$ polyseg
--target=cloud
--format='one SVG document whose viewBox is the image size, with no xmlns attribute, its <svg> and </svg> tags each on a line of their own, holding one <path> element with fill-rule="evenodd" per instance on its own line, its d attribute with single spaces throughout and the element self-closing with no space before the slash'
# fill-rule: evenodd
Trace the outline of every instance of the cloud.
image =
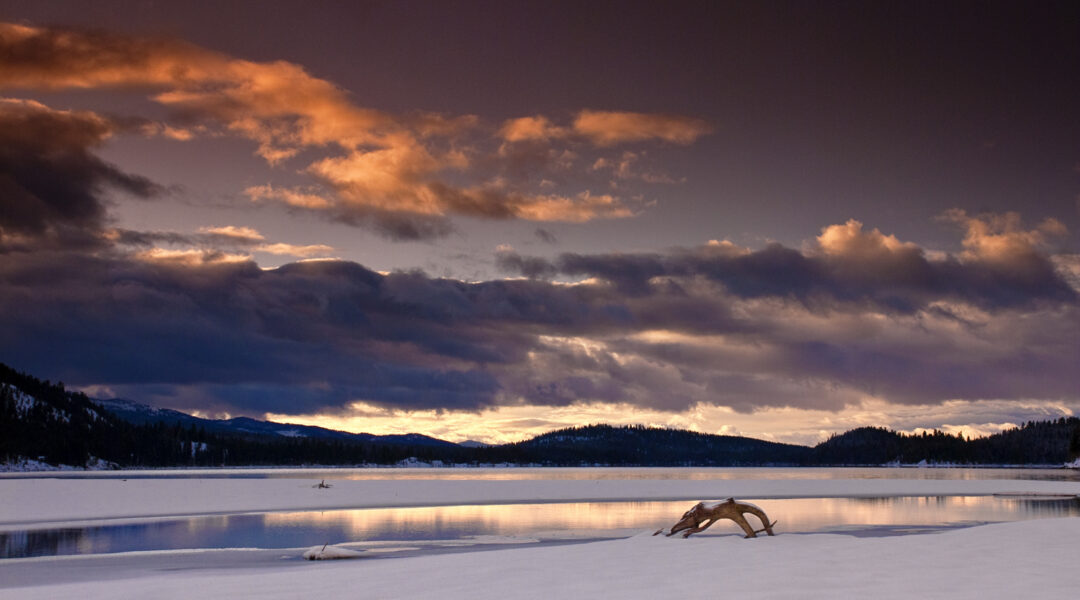
<svg viewBox="0 0 1080 600">
<path fill-rule="evenodd" d="M 333 206 L 333 202 L 321 195 L 300 189 L 290 188 L 280 188 L 268 184 L 259 186 L 252 186 L 245 189 L 243 193 L 254 202 L 266 200 L 278 201 L 292 207 L 316 210 L 328 209 Z"/>
<path fill-rule="evenodd" d="M 516 142 L 538 140 L 545 141 L 555 138 L 562 138 L 569 134 L 569 129 L 555 126 L 546 116 L 536 116 L 516 118 L 505 121 L 498 133 L 505 140 L 509 142 Z"/>
<path fill-rule="evenodd" d="M 620 180 L 631 180 L 635 179 L 656 184 L 668 184 L 679 183 L 675 179 L 663 173 L 650 171 L 639 171 L 634 165 L 643 155 L 629 151 L 624 151 L 618 158 L 599 158 L 592 164 L 591 171 L 609 171 L 614 178 Z"/>
<path fill-rule="evenodd" d="M 302 258 L 330 256 L 336 249 L 325 244 L 299 245 L 280 242 L 268 242 L 262 233 L 250 227 L 227 225 L 200 227 L 195 234 L 166 231 L 154 231 L 144 232 L 120 229 L 113 229 L 104 233 L 104 239 L 122 247 L 140 247 L 148 249 L 137 252 L 134 256 L 140 260 L 177 261 L 192 264 L 212 262 L 239 262 L 253 260 L 249 252 L 257 252 Z M 227 252 L 241 248 L 245 253 Z"/>
<path fill-rule="evenodd" d="M 703 120 L 684 116 L 633 112 L 583 110 L 577 114 L 572 126 L 574 132 L 601 146 L 609 146 L 623 143 L 656 140 L 683 145 L 689 144 L 712 131 L 711 126 Z"/>
<path fill-rule="evenodd" d="M 538 228 L 534 230 L 534 235 L 541 241 L 547 244 L 556 244 L 558 240 L 556 235 L 550 231 L 546 229 L 542 228 Z"/>
<path fill-rule="evenodd" d="M 633 216 L 634 212 L 615 196 L 589 193 L 587 185 L 556 195 L 538 193 L 545 178 L 535 176 L 554 164 L 570 173 L 573 151 L 528 146 L 571 136 L 603 146 L 634 141 L 661 140 L 685 145 L 708 131 L 703 122 L 685 117 L 641 113 L 581 111 L 570 128 L 555 126 L 543 115 L 509 120 L 494 132 L 482 127 L 479 117 L 420 113 L 396 115 L 356 105 L 344 90 L 290 62 L 254 62 L 207 50 L 180 40 L 0 23 L 0 51 L 6 59 L 0 89 L 54 90 L 75 89 L 119 89 L 146 94 L 171 111 L 170 123 L 133 118 L 142 133 L 186 140 L 201 135 L 233 135 L 254 141 L 257 154 L 273 166 L 297 159 L 309 162 L 301 171 L 319 185 L 283 187 L 272 183 L 250 187 L 243 192 L 254 200 L 279 202 L 294 210 L 309 211 L 343 223 L 371 228 L 390 238 L 410 240 L 445 235 L 454 229 L 448 220 L 452 216 L 573 222 Z M 120 178 L 116 183 L 130 186 L 132 181 Z"/>
<path fill-rule="evenodd" d="M 863 230 L 863 223 L 852 219 L 841 225 L 833 225 L 823 228 L 817 239 L 818 245 L 826 255 L 863 260 L 875 261 L 906 254 L 922 255 L 922 251 L 916 244 L 901 242 L 893 235 L 884 235 L 876 228 L 868 232 Z"/>
<path fill-rule="evenodd" d="M 967 250 L 959 256 L 932 258 L 915 244 L 902 242 L 875 229 L 864 232 L 862 223 L 852 220 L 844 224 L 825 227 L 809 253 L 772 244 L 754 252 L 728 244 L 712 244 L 668 254 L 562 255 L 543 269 L 534 261 L 502 259 L 500 265 L 529 264 L 530 273 L 559 273 L 570 276 L 595 278 L 608 282 L 627 295 L 647 295 L 671 285 L 672 278 L 696 277 L 723 286 L 725 292 L 744 299 L 775 297 L 797 301 L 814 310 L 855 310 L 868 303 L 883 311 L 909 314 L 929 308 L 933 303 L 943 301 L 967 303 L 989 311 L 1039 303 L 1076 303 L 1078 295 L 1047 255 L 1023 240 L 1032 236 L 1041 237 L 1040 230 L 1013 231 L 1005 252 L 996 248 L 990 256 Z"/>
<path fill-rule="evenodd" d="M 242 263 L 251 261 L 251 256 L 244 254 L 230 254 L 215 250 L 153 248 L 135 254 L 135 258 L 142 261 L 175 264 L 189 266 L 194 266 L 221 263 Z"/>
<path fill-rule="evenodd" d="M 1018 267 L 1026 267 L 1029 259 L 1038 257 L 1041 251 L 1045 250 L 1051 238 L 1064 236 L 1068 233 L 1065 225 L 1056 219 L 1047 218 L 1032 229 L 1024 229 L 1020 215 L 1014 211 L 1000 214 L 989 213 L 971 217 L 961 209 L 953 209 L 941 214 L 940 220 L 957 224 L 965 230 L 965 236 L 962 242 L 965 249 L 964 258 L 971 261 L 995 262 L 1003 265 L 1021 263 Z"/>
<path fill-rule="evenodd" d="M 248 227 L 227 225 L 229 226 L 207 227 L 202 227 L 198 230 L 202 233 L 227 239 L 245 243 L 262 241 L 266 238 L 255 229 Z"/>
<path fill-rule="evenodd" d="M 535 278 L 465 282 L 412 272 L 382 274 L 343 260 L 306 261 L 261 270 L 248 254 L 211 248 L 142 246 L 91 253 L 60 249 L 26 253 L 0 263 L 0 347 L 18 349 L 5 362 L 77 385 L 101 385 L 178 406 L 243 414 L 309 414 L 347 410 L 354 402 L 396 410 L 474 411 L 503 406 L 574 406 L 596 403 L 678 414 L 718 405 L 739 414 L 785 408 L 832 412 L 874 401 L 911 405 L 1000 400 L 1071 403 L 1079 409 L 1080 309 L 1074 290 L 1065 295 L 1048 282 L 999 279 L 985 263 L 948 256 L 930 259 L 924 250 L 854 222 L 824 228 L 816 243 L 801 251 L 775 245 L 756 251 L 720 243 L 656 254 L 566 255 L 555 261 L 522 257 L 506 246 L 496 257 L 501 265 Z M 571 274 L 586 279 L 573 283 L 545 280 Z M 257 252 L 264 242 L 239 247 Z"/>
<path fill-rule="evenodd" d="M 6 244 L 20 238 L 48 238 L 92 243 L 104 224 L 108 191 L 113 190 L 137 197 L 146 198 L 161 192 L 161 188 L 145 178 L 125 173 L 90 153 L 113 133 L 113 126 L 109 121 L 92 113 L 55 110 L 32 100 L 0 99 L 0 237 Z"/>
<path fill-rule="evenodd" d="M 702 136 L 712 132 L 712 127 L 704 120 L 685 116 L 642 112 L 581 110 L 568 127 L 557 126 L 547 117 L 540 115 L 510 119 L 504 122 L 497 133 L 508 142 L 550 141 L 574 136 L 596 145 L 605 147 L 629 142 L 662 141 L 683 145 L 692 143 Z"/>
<path fill-rule="evenodd" d="M 521 256 L 511 247 L 499 247 L 496 253 L 496 266 L 502 271 L 518 273 L 531 279 L 549 279 L 557 275 L 557 269 L 547 260 L 541 258 Z"/>
<path fill-rule="evenodd" d="M 321 244 L 311 245 L 296 245 L 284 243 L 275 243 L 256 246 L 252 250 L 259 252 L 263 252 L 278 255 L 283 255 L 301 257 L 327 256 L 335 251 L 333 247 Z"/>
</svg>

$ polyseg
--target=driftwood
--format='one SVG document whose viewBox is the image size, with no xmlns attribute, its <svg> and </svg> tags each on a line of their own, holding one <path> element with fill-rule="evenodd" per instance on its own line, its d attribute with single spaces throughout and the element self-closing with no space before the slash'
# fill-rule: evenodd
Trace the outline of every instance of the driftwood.
<svg viewBox="0 0 1080 600">
<path fill-rule="evenodd" d="M 737 502 L 731 497 L 724 501 L 711 504 L 700 502 L 684 514 L 681 519 L 664 534 L 669 537 L 683 530 L 683 538 L 689 537 L 691 534 L 703 531 L 720 519 L 730 519 L 740 526 L 745 533 L 745 538 L 755 538 L 758 533 L 765 532 L 770 536 L 774 535 L 772 528 L 776 525 L 775 521 L 770 523 L 765 512 L 753 504 Z M 744 513 L 750 513 L 760 519 L 764 528 L 755 530 L 744 517 Z M 656 531 L 653 535 L 664 533 L 662 529 Z"/>
</svg>

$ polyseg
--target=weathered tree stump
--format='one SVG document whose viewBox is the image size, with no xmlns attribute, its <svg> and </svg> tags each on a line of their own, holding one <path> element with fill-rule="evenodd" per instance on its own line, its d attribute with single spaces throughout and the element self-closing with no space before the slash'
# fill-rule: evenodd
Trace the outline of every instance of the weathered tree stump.
<svg viewBox="0 0 1080 600">
<path fill-rule="evenodd" d="M 669 537 L 683 530 L 683 538 L 689 537 L 691 534 L 703 531 L 720 519 L 730 519 L 740 526 L 745 533 L 745 538 L 752 538 L 757 537 L 757 533 L 764 531 L 770 536 L 774 535 L 772 528 L 777 522 L 770 523 L 765 512 L 758 507 L 750 503 L 736 502 L 732 497 L 724 501 L 711 504 L 700 502 L 684 514 L 681 519 L 664 535 Z M 763 525 L 762 529 L 755 530 L 744 517 L 744 513 L 749 513 L 759 518 Z M 664 533 L 662 529 L 656 531 L 653 535 Z"/>
</svg>

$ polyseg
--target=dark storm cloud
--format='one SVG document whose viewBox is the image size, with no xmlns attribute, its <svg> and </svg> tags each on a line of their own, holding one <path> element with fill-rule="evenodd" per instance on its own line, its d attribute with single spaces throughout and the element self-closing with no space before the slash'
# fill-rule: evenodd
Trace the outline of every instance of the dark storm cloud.
<svg viewBox="0 0 1080 600">
<path fill-rule="evenodd" d="M 111 233 L 111 238 L 117 245 L 149 247 L 157 244 L 194 245 L 196 241 L 196 236 L 176 232 L 162 231 L 139 231 L 123 229 L 113 229 Z"/>
<path fill-rule="evenodd" d="M 549 261 L 543 258 L 523 256 L 511 250 L 496 252 L 496 266 L 503 271 L 520 274 L 531 279 L 549 279 L 558 274 L 558 269 Z"/>
<path fill-rule="evenodd" d="M 489 367 L 523 361 L 536 336 L 529 328 L 551 331 L 578 329 L 588 322 L 607 327 L 625 317 L 605 306 L 592 307 L 580 290 L 561 289 L 528 281 L 469 284 L 411 273 L 380 275 L 353 263 L 330 261 L 295 263 L 270 271 L 262 271 L 252 262 L 215 261 L 212 255 L 197 261 L 123 257 L 94 257 L 66 252 L 40 253 L 0 267 L 0 306 L 5 317 L 2 347 L 19 351 L 3 359 L 31 370 L 57 374 L 70 382 L 100 380 L 119 385 L 144 384 L 194 385 L 255 384 L 306 389 L 325 381 L 325 394 L 300 393 L 291 407 L 274 404 L 273 409 L 288 412 L 313 411 L 357 398 L 403 408 L 474 408 L 492 404 L 501 386 Z M 217 402 L 252 411 L 257 407 L 242 394 L 233 400 L 230 396 Z"/>
<path fill-rule="evenodd" d="M 556 244 L 558 240 L 556 235 L 550 231 L 546 229 L 542 228 L 538 228 L 534 231 L 534 235 L 541 241 L 547 244 Z"/>
<path fill-rule="evenodd" d="M 932 303 L 943 300 L 955 300 L 991 310 L 1042 302 L 1075 304 L 1078 293 L 1068 284 L 1047 255 L 1034 252 L 1020 253 L 1001 262 L 976 257 L 964 261 L 952 256 L 930 260 L 921 249 L 909 248 L 887 253 L 864 253 L 858 249 L 832 253 L 807 254 L 775 243 L 751 252 L 718 251 L 708 246 L 669 254 L 619 254 L 597 255 L 564 254 L 554 261 L 504 251 L 496 257 L 500 268 L 532 278 L 549 278 L 559 273 L 570 276 L 598 278 L 615 286 L 625 296 L 650 296 L 676 279 L 699 277 L 722 285 L 728 293 L 744 299 L 771 297 L 795 299 L 807 306 L 831 309 L 865 302 L 889 312 L 911 313 L 926 309 Z"/>
<path fill-rule="evenodd" d="M 345 260 L 301 262 L 266 271 L 244 258 L 213 251 L 124 253 L 119 248 L 94 254 L 46 249 L 0 263 L 0 360 L 68 383 L 107 385 L 134 393 L 144 388 L 181 406 L 238 412 L 294 414 L 341 410 L 356 399 L 386 407 L 471 410 L 507 403 L 560 405 L 593 400 L 680 411 L 698 403 L 717 403 L 748 411 L 771 405 L 837 409 L 868 394 L 903 403 L 933 403 L 951 399 L 1075 397 L 1078 381 L 1080 308 L 1054 272 L 1025 271 L 1010 280 L 1009 268 L 1048 258 L 1021 241 L 1036 239 L 1024 231 L 983 232 L 965 257 L 927 259 L 920 249 L 850 225 L 826 228 L 816 250 L 799 251 L 775 245 L 753 253 L 725 244 L 652 255 L 566 255 L 558 262 L 561 272 L 595 277 L 596 282 L 573 285 L 530 279 L 465 282 L 413 272 L 377 273 Z M 118 232 L 113 237 L 133 246 L 173 241 L 170 234 Z M 514 267 L 509 253 L 499 259 Z"/>
<path fill-rule="evenodd" d="M 93 114 L 53 110 L 33 101 L 0 100 L 0 235 L 5 239 L 13 235 L 39 237 L 46 235 L 87 240 L 102 227 L 105 217 L 104 193 L 110 189 L 141 197 L 147 197 L 160 192 L 160 188 L 145 178 L 127 174 L 104 162 L 91 153 L 111 132 L 111 123 Z"/>
</svg>

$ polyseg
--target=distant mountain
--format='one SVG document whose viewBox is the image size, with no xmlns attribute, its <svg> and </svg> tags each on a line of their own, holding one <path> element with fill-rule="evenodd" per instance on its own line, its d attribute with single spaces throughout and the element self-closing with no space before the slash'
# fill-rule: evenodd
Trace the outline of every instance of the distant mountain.
<svg viewBox="0 0 1080 600">
<path fill-rule="evenodd" d="M 170 409 L 158 409 L 130 400 L 117 398 L 92 401 L 126 422 L 139 425 L 161 422 L 170 425 L 178 424 L 185 428 L 193 426 L 215 433 L 256 436 L 277 436 L 293 438 L 310 438 L 314 439 L 413 446 L 456 447 L 454 443 L 416 433 L 384 435 L 345 432 L 321 427 L 265 421 L 242 417 L 221 420 L 205 419 Z"/>
<path fill-rule="evenodd" d="M 523 442 L 490 448 L 489 453 L 505 455 L 505 460 L 558 464 L 653 465 L 677 466 L 684 465 L 713 466 L 773 465 L 793 465 L 806 464 L 812 451 L 804 446 L 777 443 L 743 437 L 715 435 L 683 430 L 637 426 L 616 427 L 608 425 L 591 425 L 552 431 Z"/>
</svg>

